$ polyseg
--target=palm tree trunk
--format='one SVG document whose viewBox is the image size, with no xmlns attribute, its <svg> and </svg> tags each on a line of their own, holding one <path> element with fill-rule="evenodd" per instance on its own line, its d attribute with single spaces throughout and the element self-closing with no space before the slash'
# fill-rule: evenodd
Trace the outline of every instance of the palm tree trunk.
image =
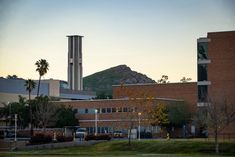
<svg viewBox="0 0 235 157">
<path fill-rule="evenodd" d="M 39 95 L 40 86 L 41 78 L 41 74 L 39 77 L 39 80 L 37 92 L 37 98 Z"/>
</svg>

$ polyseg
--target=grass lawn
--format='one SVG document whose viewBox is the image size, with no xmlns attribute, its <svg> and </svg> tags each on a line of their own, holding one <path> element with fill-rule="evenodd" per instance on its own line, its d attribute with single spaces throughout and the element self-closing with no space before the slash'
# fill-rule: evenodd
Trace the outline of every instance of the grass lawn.
<svg viewBox="0 0 235 157">
<path fill-rule="evenodd" d="M 132 141 L 132 145 L 128 146 L 127 140 L 123 141 L 114 141 L 99 143 L 95 145 L 91 146 L 81 147 L 62 148 L 58 149 L 51 149 L 29 150 L 24 150 L 8 152 L 0 152 L 0 157 L 9 157 L 22 156 L 30 157 L 41 156 L 45 157 L 54 156 L 64 157 L 69 156 L 77 156 L 81 157 L 90 156 L 102 157 L 103 156 L 108 157 L 112 157 L 117 156 L 122 157 L 126 156 L 131 157 L 137 156 L 150 157 L 181 157 L 179 156 L 186 157 L 217 157 L 214 153 L 214 145 L 212 141 L 198 140 L 169 140 L 171 141 L 163 140 L 152 140 Z M 220 144 L 220 148 L 221 152 L 220 157 L 225 155 L 230 157 L 235 156 L 235 144 L 234 140 L 229 142 L 224 142 Z"/>
</svg>

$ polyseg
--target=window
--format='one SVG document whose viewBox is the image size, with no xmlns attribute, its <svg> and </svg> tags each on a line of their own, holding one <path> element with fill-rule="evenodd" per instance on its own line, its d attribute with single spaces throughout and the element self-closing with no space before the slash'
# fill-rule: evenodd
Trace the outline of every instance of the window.
<svg viewBox="0 0 235 157">
<path fill-rule="evenodd" d="M 128 112 L 133 112 L 133 108 L 129 107 L 128 108 Z"/>
<path fill-rule="evenodd" d="M 203 60 L 204 59 L 208 59 L 208 43 L 206 42 L 198 42 L 197 47 L 198 55 L 198 59 Z"/>
<path fill-rule="evenodd" d="M 128 108 L 126 107 L 124 107 L 123 110 L 123 112 L 128 112 Z"/>
<path fill-rule="evenodd" d="M 101 112 L 102 110 L 102 113 L 106 113 L 106 108 L 102 108 Z"/>
<path fill-rule="evenodd" d="M 208 90 L 208 86 L 198 86 L 198 102 L 207 102 L 207 96 Z"/>
<path fill-rule="evenodd" d="M 111 108 L 107 108 L 107 113 L 111 113 Z"/>
<path fill-rule="evenodd" d="M 198 81 L 207 81 L 208 80 L 207 75 L 207 64 L 198 64 Z"/>
<path fill-rule="evenodd" d="M 86 107 L 85 111 L 86 115 L 88 113 L 88 109 Z"/>
<path fill-rule="evenodd" d="M 120 107 L 118 107 L 117 110 L 117 112 L 122 112 L 122 108 Z"/>
<path fill-rule="evenodd" d="M 78 109 L 78 113 L 81 114 L 85 114 L 85 109 Z"/>
<path fill-rule="evenodd" d="M 112 111 L 113 113 L 116 112 L 116 108 L 112 108 Z"/>
</svg>

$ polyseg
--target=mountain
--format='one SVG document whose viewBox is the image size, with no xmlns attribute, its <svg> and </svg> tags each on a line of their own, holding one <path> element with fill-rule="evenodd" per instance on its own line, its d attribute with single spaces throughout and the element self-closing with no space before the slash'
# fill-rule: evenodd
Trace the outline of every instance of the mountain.
<svg viewBox="0 0 235 157">
<path fill-rule="evenodd" d="M 108 95 L 112 95 L 112 85 L 118 85 L 122 82 L 125 84 L 131 84 L 150 83 L 155 83 L 155 81 L 145 75 L 132 70 L 126 65 L 118 65 L 118 66 L 107 69 L 93 74 L 83 78 L 84 90 L 95 91 L 96 91 L 97 95 L 103 94 Z"/>
</svg>

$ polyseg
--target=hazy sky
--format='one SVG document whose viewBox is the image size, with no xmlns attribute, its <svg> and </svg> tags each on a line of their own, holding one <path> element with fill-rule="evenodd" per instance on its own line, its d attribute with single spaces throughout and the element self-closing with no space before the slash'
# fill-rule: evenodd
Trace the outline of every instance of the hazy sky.
<svg viewBox="0 0 235 157">
<path fill-rule="evenodd" d="M 76 34 L 84 36 L 83 41 L 83 66 L 84 76 L 103 70 L 110 67 L 122 64 L 126 64 L 134 70 L 145 74 L 155 80 L 158 80 L 162 74 L 168 75 L 171 82 L 178 82 L 183 76 L 190 77 L 196 81 L 196 39 L 207 35 L 207 32 L 235 30 L 235 0 L 0 0 L 0 76 L 5 76 L 9 74 L 15 74 L 20 77 L 37 79 L 39 74 L 35 71 L 35 67 L 34 63 L 41 58 L 46 59 L 50 65 L 50 69 L 44 78 L 50 78 L 67 80 L 67 40 L 66 35 L 72 35 Z"/>
</svg>

